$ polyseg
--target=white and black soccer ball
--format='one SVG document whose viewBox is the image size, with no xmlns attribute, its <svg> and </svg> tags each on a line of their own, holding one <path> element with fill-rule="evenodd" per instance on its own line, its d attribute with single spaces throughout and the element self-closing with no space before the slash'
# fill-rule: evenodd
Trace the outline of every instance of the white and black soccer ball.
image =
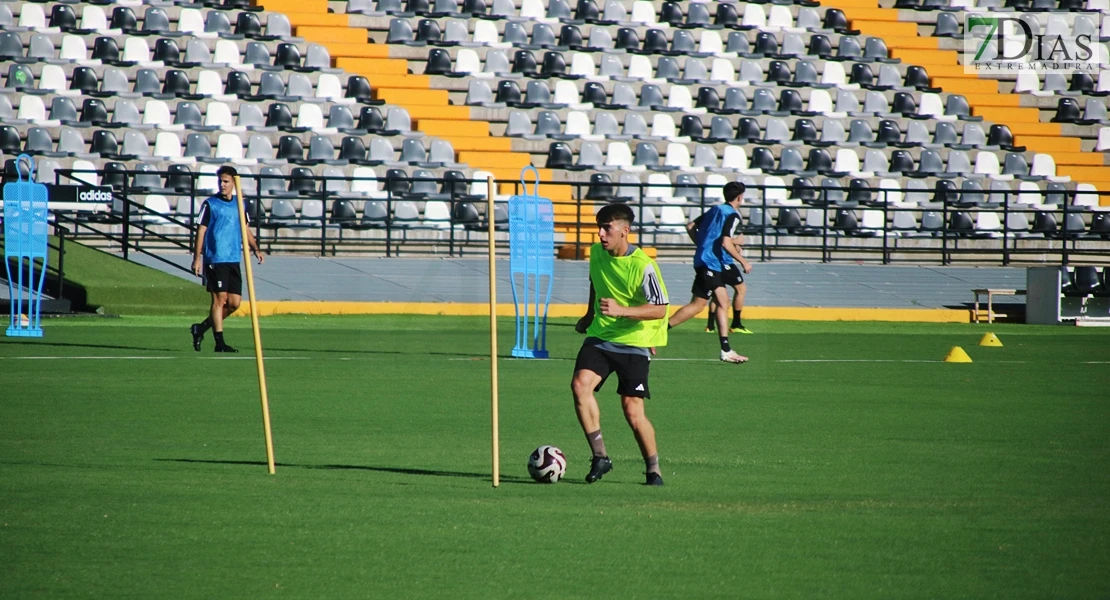
<svg viewBox="0 0 1110 600">
<path fill-rule="evenodd" d="M 541 483 L 555 483 L 565 476 L 567 462 L 564 454 L 559 448 L 548 445 L 543 445 L 534 450 L 528 461 L 528 472 L 534 480 Z"/>
</svg>

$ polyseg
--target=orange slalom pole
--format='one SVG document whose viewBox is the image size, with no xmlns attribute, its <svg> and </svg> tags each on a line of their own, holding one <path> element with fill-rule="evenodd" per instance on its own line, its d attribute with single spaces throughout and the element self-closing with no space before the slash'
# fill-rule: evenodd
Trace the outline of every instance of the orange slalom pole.
<svg viewBox="0 0 1110 600">
<path fill-rule="evenodd" d="M 487 180 L 487 207 L 489 267 L 489 294 L 491 372 L 491 414 L 492 436 L 492 484 L 495 489 L 499 486 L 499 418 L 497 338 L 496 279 L 495 248 L 494 187 L 495 183 L 493 177 L 489 176 Z"/>
<path fill-rule="evenodd" d="M 245 267 L 257 369 L 260 391 L 268 469 L 269 474 L 276 474 L 269 406 L 263 355 L 258 319 L 258 307 L 256 299 L 252 265 L 249 247 L 247 222 L 245 216 L 245 202 L 241 189 L 241 183 L 240 176 L 235 175 L 235 184 L 242 240 L 242 250 Z"/>
</svg>

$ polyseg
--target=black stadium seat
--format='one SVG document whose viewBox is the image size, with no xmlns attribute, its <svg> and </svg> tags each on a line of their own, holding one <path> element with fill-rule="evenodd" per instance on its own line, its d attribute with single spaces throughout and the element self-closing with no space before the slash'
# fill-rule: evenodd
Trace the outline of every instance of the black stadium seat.
<svg viewBox="0 0 1110 600">
<path fill-rule="evenodd" d="M 290 170 L 289 187 L 289 191 L 298 193 L 304 195 L 313 194 L 316 190 L 316 183 L 311 169 L 304 167 L 296 167 Z"/>
<path fill-rule="evenodd" d="M 191 190 L 193 182 L 192 173 L 188 166 L 179 164 L 171 164 L 167 169 L 167 174 L 164 188 L 166 188 L 180 191 Z"/>
<path fill-rule="evenodd" d="M 239 71 L 233 71 L 228 74 L 224 89 L 224 94 L 234 95 L 243 98 L 251 96 L 251 82 L 249 77 L 246 73 Z"/>
<path fill-rule="evenodd" d="M 293 127 L 293 118 L 289 107 L 283 103 L 273 103 L 268 107 L 266 118 L 266 127 L 275 127 L 279 129 L 285 129 Z"/>
<path fill-rule="evenodd" d="M 577 49 L 583 45 L 583 38 L 580 30 L 576 25 L 566 24 L 561 27 L 558 42 L 559 46 L 573 49 Z"/>
<path fill-rule="evenodd" d="M 85 94 L 96 92 L 99 90 L 99 82 L 95 70 L 89 67 L 80 66 L 75 68 L 71 76 L 70 83 L 70 89 L 79 90 Z"/>
<path fill-rule="evenodd" d="M 535 57 L 531 51 L 525 50 L 517 50 L 514 54 L 512 62 L 512 73 L 519 73 L 525 75 L 534 75 L 537 70 L 537 65 Z"/>
<path fill-rule="evenodd" d="M 1068 123 L 1074 123 L 1080 119 L 1080 108 L 1077 102 L 1074 98 L 1060 98 L 1057 107 L 1055 115 L 1051 119 L 1052 122 Z"/>
<path fill-rule="evenodd" d="M 113 9 L 109 27 L 113 29 L 119 29 L 125 32 L 134 31 L 138 29 L 138 20 L 134 12 L 130 7 L 124 6 L 117 6 Z"/>
<path fill-rule="evenodd" d="M 1068 281 L 1063 287 L 1062 291 L 1065 296 L 1074 297 L 1080 297 L 1093 294 L 1099 287 L 1098 272 L 1097 267 L 1091 266 L 1077 266 L 1069 274 Z"/>
<path fill-rule="evenodd" d="M 1004 148 L 1013 146 L 1013 135 L 1009 127 L 1003 124 L 993 124 L 990 129 L 987 140 L 987 144 L 991 146 L 999 146 Z"/>
<path fill-rule="evenodd" d="M 555 142 L 550 144 L 545 168 L 557 168 L 564 169 L 573 165 L 573 157 L 570 148 L 566 143 L 560 142 Z"/>
<path fill-rule="evenodd" d="M 177 96 L 184 96 L 189 94 L 191 85 L 188 76 L 183 70 L 171 69 L 164 73 L 164 83 L 162 87 L 162 93 Z"/>
<path fill-rule="evenodd" d="M 104 164 L 104 172 L 101 178 L 101 184 L 111 186 L 117 189 L 121 189 L 127 186 L 127 166 L 120 162 L 113 161 Z"/>
<path fill-rule="evenodd" d="M 251 38 L 261 35 L 262 27 L 259 19 L 257 15 L 251 12 L 240 12 L 237 17 L 234 30 L 236 34 Z"/>
<path fill-rule="evenodd" d="M 303 144 L 298 136 L 284 135 L 279 138 L 278 147 L 276 151 L 275 158 L 290 161 L 299 161 L 304 159 L 304 151 Z"/>
<path fill-rule="evenodd" d="M 49 19 L 49 26 L 59 28 L 64 31 L 77 29 L 77 17 L 72 7 L 65 4 L 56 4 L 52 7 Z"/>
<path fill-rule="evenodd" d="M 180 59 L 180 48 L 175 40 L 167 38 L 159 38 L 155 44 L 153 54 L 153 59 L 157 61 L 161 61 L 167 64 L 171 64 L 178 63 Z"/>
<path fill-rule="evenodd" d="M 575 20 L 583 21 L 589 23 L 593 23 L 599 20 L 600 14 L 597 5 L 591 0 L 578 0 L 574 15 Z"/>
<path fill-rule="evenodd" d="M 740 21 L 738 13 L 735 4 L 729 3 L 718 3 L 714 23 L 724 27 L 732 27 L 738 25 Z"/>
<path fill-rule="evenodd" d="M 566 74 L 566 60 L 562 53 L 555 51 L 549 51 L 544 54 L 541 70 L 541 76 L 558 77 Z"/>
<path fill-rule="evenodd" d="M 519 87 L 515 81 L 505 80 L 498 83 L 495 101 L 499 103 L 504 103 L 512 106 L 521 102 L 521 93 Z"/>
<path fill-rule="evenodd" d="M 96 38 L 92 53 L 92 58 L 109 64 L 118 62 L 120 58 L 120 51 L 117 43 L 115 39 L 111 37 L 102 36 Z"/>
<path fill-rule="evenodd" d="M 434 48 L 429 53 L 425 64 L 424 75 L 442 75 L 452 73 L 453 67 L 451 57 L 445 49 Z"/>
<path fill-rule="evenodd" d="M 107 130 L 98 130 L 93 133 L 91 144 L 91 152 L 105 156 L 113 156 L 118 155 L 119 145 L 115 134 Z"/>
<path fill-rule="evenodd" d="M 682 24 L 684 19 L 683 11 L 680 4 L 674 1 L 665 1 L 660 10 L 659 23 L 666 23 L 672 26 L 678 26 Z"/>
<path fill-rule="evenodd" d="M 365 130 L 370 133 L 376 133 L 383 132 L 385 125 L 384 119 L 379 109 L 374 106 L 363 106 L 360 111 L 359 120 L 356 129 Z"/>
</svg>

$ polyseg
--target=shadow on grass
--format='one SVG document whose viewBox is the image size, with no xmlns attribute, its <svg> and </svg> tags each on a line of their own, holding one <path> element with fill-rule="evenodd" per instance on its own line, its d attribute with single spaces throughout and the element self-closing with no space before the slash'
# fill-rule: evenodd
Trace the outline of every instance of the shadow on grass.
<svg viewBox="0 0 1110 600">
<path fill-rule="evenodd" d="M 37 341 L 32 345 L 39 346 L 66 347 L 77 348 L 114 349 L 123 350 L 147 351 L 158 352 L 176 352 L 183 351 L 181 347 L 171 349 L 169 348 L 161 348 L 117 345 L 101 344 L 68 343 L 54 342 Z"/>
<path fill-rule="evenodd" d="M 458 352 L 442 352 L 422 349 L 408 352 L 393 350 L 375 350 L 341 349 L 301 348 L 293 348 L 264 346 L 267 352 L 274 351 L 289 352 L 355 354 L 374 355 L 415 356 L 439 356 L 459 358 L 471 358 L 475 359 L 488 358 L 488 354 L 484 355 Z"/>
<path fill-rule="evenodd" d="M 406 475 L 467 478 L 474 479 L 490 479 L 490 473 L 480 473 L 393 467 L 370 466 L 364 465 L 305 465 L 276 462 L 275 467 L 328 470 L 356 470 Z M 212 460 L 184 459 L 153 459 L 162 462 L 169 462 L 222 465 L 265 467 L 267 462 L 261 461 Z M 531 479 L 513 476 L 502 475 L 500 481 L 507 483 L 534 483 Z"/>
</svg>

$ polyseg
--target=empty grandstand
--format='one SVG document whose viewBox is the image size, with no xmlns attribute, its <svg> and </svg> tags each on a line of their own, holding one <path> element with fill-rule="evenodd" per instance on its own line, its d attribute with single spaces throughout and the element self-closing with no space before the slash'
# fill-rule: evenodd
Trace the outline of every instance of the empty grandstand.
<svg viewBox="0 0 1110 600">
<path fill-rule="evenodd" d="M 494 177 L 500 202 L 515 192 L 521 166 L 540 168 L 543 194 L 555 200 L 562 256 L 579 256 L 592 237 L 592 215 L 602 203 L 621 200 L 635 205 L 641 242 L 663 255 L 687 256 L 686 221 L 720 200 L 723 184 L 736 179 L 748 184 L 743 213 L 748 253 L 767 259 L 1025 263 L 1104 260 L 1110 249 L 1110 123 L 1105 100 L 1110 91 L 1110 7 L 1105 0 L 845 0 L 825 2 L 683 2 L 643 0 L 399 0 L 211 0 L 203 2 L 0 2 L 0 147 L 7 177 L 14 177 L 16 153 L 35 156 L 39 182 L 111 188 L 112 202 L 60 203 L 55 212 L 76 237 L 116 249 L 158 252 L 188 246 L 198 203 L 215 190 L 219 164 L 237 165 L 263 247 L 276 251 L 396 254 L 479 252 L 485 240 L 487 178 Z M 1067 26 L 1088 36 L 1100 69 L 1095 73 L 995 75 L 969 73 L 960 62 L 966 11 L 994 9 L 1021 12 L 1040 33 Z M 495 224 L 508 221 L 500 205 L 493 214 Z"/>
</svg>

